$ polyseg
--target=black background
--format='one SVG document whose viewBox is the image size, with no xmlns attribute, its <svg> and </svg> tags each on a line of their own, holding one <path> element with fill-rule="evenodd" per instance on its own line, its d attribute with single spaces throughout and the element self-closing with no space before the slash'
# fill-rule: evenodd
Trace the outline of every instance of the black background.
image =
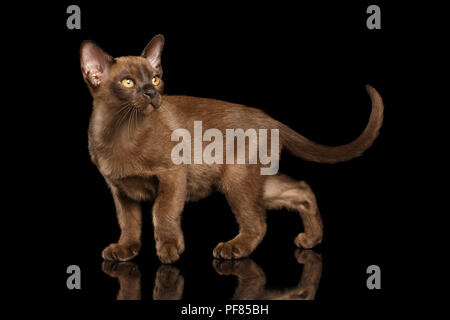
<svg viewBox="0 0 450 320">
<path fill-rule="evenodd" d="M 59 96 L 48 100 L 42 113 L 49 121 L 39 127 L 46 136 L 45 174 L 40 179 L 51 186 L 51 201 L 45 205 L 46 243 L 52 247 L 52 281 L 56 286 L 44 294 L 50 298 L 108 300 L 116 299 L 118 281 L 101 272 L 101 250 L 118 239 L 119 232 L 112 198 L 102 177 L 90 160 L 87 148 L 87 131 L 91 109 L 91 98 L 82 78 L 79 65 L 79 46 L 84 39 L 94 40 L 111 56 L 138 55 L 155 34 L 162 33 L 166 39 L 162 60 L 166 93 L 214 98 L 259 108 L 313 141 L 329 145 L 345 144 L 356 138 L 364 129 L 370 113 L 370 100 L 363 85 L 370 84 L 379 91 L 385 101 L 385 121 L 378 139 L 363 157 L 335 165 L 309 163 L 283 152 L 280 164 L 280 171 L 310 184 L 316 195 L 325 225 L 324 242 L 313 250 L 323 256 L 323 270 L 315 304 L 325 305 L 341 301 L 376 304 L 397 299 L 405 237 L 401 226 L 407 212 L 402 209 L 406 144 L 403 139 L 406 105 L 401 103 L 402 91 L 398 85 L 408 76 L 402 72 L 409 59 L 403 46 L 409 32 L 399 20 L 402 11 L 381 2 L 382 30 L 368 30 L 366 8 L 371 2 L 328 4 L 302 3 L 296 7 L 261 3 L 245 7 L 241 4 L 203 5 L 156 5 L 150 2 L 113 4 L 108 2 L 95 5 L 89 2 L 76 2 L 81 8 L 82 30 L 66 29 L 66 7 L 74 2 L 63 2 L 45 8 L 47 17 L 38 51 L 45 57 L 35 74 L 41 75 L 50 68 L 55 76 L 48 92 Z M 215 194 L 207 199 L 186 205 L 183 216 L 186 251 L 175 265 L 184 277 L 185 283 L 183 298 L 198 303 L 218 303 L 230 300 L 237 284 L 236 277 L 217 275 L 212 266 L 212 250 L 218 242 L 231 239 L 237 233 L 237 225 L 223 196 Z M 300 216 L 286 211 L 268 212 L 268 232 L 263 242 L 250 257 L 265 271 L 268 289 L 294 287 L 300 279 L 302 268 L 295 260 L 293 239 L 302 229 Z M 143 247 L 135 261 L 142 275 L 142 299 L 151 301 L 156 270 L 161 265 L 155 254 L 150 204 L 144 204 Z M 66 289 L 66 267 L 72 264 L 80 265 L 82 272 L 82 290 Z M 366 268 L 373 264 L 380 266 L 382 273 L 382 290 L 368 290 Z M 162 307 L 175 312 L 168 304 Z"/>
</svg>

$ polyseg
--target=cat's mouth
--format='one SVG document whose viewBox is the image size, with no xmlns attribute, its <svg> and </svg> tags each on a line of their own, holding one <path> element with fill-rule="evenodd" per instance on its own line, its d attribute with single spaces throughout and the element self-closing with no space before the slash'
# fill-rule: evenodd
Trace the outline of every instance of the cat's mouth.
<svg viewBox="0 0 450 320">
<path fill-rule="evenodd" d="M 150 100 L 148 104 L 148 106 L 149 106 L 154 110 L 158 109 L 160 107 L 162 100 L 161 102 L 161 98 L 157 97 L 154 97 L 156 98 Z"/>
<path fill-rule="evenodd" d="M 160 96 L 161 95 L 156 95 L 156 96 L 152 98 L 148 97 L 144 100 L 138 101 L 140 102 L 139 105 L 140 109 L 141 109 L 148 112 L 158 109 L 160 107 L 162 100 Z"/>
<path fill-rule="evenodd" d="M 138 104 L 134 106 L 141 111 L 147 113 L 145 112 L 150 112 L 159 108 L 159 105 L 153 102 L 146 102 L 148 103 Z"/>
<path fill-rule="evenodd" d="M 147 112 L 151 112 L 157 109 L 158 109 L 159 105 L 158 105 L 154 103 L 151 102 L 149 103 L 143 107 L 143 111 L 147 113 Z"/>
</svg>

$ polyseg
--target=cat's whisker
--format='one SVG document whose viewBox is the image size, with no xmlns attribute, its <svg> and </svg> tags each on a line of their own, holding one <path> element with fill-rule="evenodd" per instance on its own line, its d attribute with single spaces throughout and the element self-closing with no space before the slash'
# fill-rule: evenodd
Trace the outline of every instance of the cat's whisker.
<svg viewBox="0 0 450 320">
<path fill-rule="evenodd" d="M 121 112 L 122 114 L 119 120 L 117 121 L 118 123 L 117 127 L 120 127 L 132 108 L 130 104 L 127 104 L 126 107 L 123 108 Z"/>
<path fill-rule="evenodd" d="M 143 113 L 144 112 L 140 109 L 142 108 L 136 107 L 132 102 L 128 102 L 122 105 L 121 105 L 119 109 L 116 113 L 117 119 L 115 123 L 116 127 L 120 127 L 126 120 L 127 122 L 127 130 L 129 135 L 130 135 L 132 130 L 136 130 L 138 128 L 139 122 L 140 119 Z"/>
<path fill-rule="evenodd" d="M 130 105 L 130 103 L 126 103 L 122 105 L 120 105 L 120 109 L 118 110 L 116 114 L 120 113 L 121 112 Z"/>
<path fill-rule="evenodd" d="M 130 118 L 130 125 L 131 131 L 132 133 L 135 129 L 135 122 L 134 118 L 135 116 L 135 112 L 136 108 L 133 108 Z"/>
<path fill-rule="evenodd" d="M 130 106 L 130 103 L 128 102 L 126 103 L 125 103 L 119 106 L 119 110 L 115 113 L 117 114 L 121 112 L 125 109 Z"/>
<path fill-rule="evenodd" d="M 136 111 L 136 127 L 138 127 L 140 119 L 141 119 L 142 114 L 142 110 L 141 108 L 137 108 Z"/>
<path fill-rule="evenodd" d="M 121 105 L 119 109 L 115 114 L 117 116 L 121 115 L 122 113 L 123 112 L 128 108 L 129 104 L 123 104 L 125 105 Z"/>
<path fill-rule="evenodd" d="M 134 120 L 134 129 L 135 131 L 138 127 L 138 110 L 140 109 L 136 108 L 134 110 L 134 116 L 133 114 Z"/>
<path fill-rule="evenodd" d="M 131 106 L 130 111 L 130 116 L 128 116 L 127 123 L 127 127 L 128 137 L 130 137 L 130 120 L 133 109 Z"/>
<path fill-rule="evenodd" d="M 134 105 L 129 104 L 126 110 L 121 118 L 119 125 L 120 126 L 126 121 L 128 120 L 134 107 L 132 106 Z"/>
<path fill-rule="evenodd" d="M 127 125 L 128 136 L 131 137 L 131 131 L 135 130 L 134 129 L 133 127 L 134 123 L 134 118 L 135 110 L 138 108 L 135 105 L 131 104 L 130 110 L 130 114 L 128 118 Z"/>
</svg>

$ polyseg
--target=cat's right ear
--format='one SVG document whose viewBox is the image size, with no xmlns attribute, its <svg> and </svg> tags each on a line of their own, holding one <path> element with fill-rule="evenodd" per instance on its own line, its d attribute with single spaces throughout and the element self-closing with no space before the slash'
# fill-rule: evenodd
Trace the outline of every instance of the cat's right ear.
<svg viewBox="0 0 450 320">
<path fill-rule="evenodd" d="M 83 77 L 87 84 L 95 88 L 99 86 L 105 78 L 113 61 L 113 58 L 105 52 L 95 43 L 92 41 L 88 40 L 82 42 L 80 49 L 80 61 Z"/>
</svg>

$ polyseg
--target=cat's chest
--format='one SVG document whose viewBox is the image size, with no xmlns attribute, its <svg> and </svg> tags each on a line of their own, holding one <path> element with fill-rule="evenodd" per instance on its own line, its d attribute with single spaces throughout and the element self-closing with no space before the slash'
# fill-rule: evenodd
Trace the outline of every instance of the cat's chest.
<svg viewBox="0 0 450 320">
<path fill-rule="evenodd" d="M 119 145 L 102 143 L 91 137 L 89 137 L 89 151 L 92 160 L 102 175 L 109 180 L 115 180 L 131 176 L 141 176 L 146 172 L 144 156 L 142 152 L 138 153 L 134 150 L 125 148 Z"/>
<path fill-rule="evenodd" d="M 125 178 L 117 179 L 112 181 L 113 185 L 130 198 L 139 201 L 149 201 L 154 200 L 156 195 L 158 182 L 155 177 L 130 176 Z"/>
<path fill-rule="evenodd" d="M 146 161 L 141 157 L 130 154 L 131 153 L 99 152 L 95 150 L 91 150 L 91 154 L 98 169 L 108 182 L 132 199 L 139 201 L 145 201 L 154 199 L 156 192 L 157 181 L 156 177 L 152 175 L 152 169 L 147 165 L 146 167 Z"/>
<path fill-rule="evenodd" d="M 101 153 L 94 153 L 95 163 L 98 169 L 102 175 L 106 178 L 110 180 L 119 180 L 127 177 L 134 176 L 141 176 L 144 172 L 142 164 L 137 161 L 130 156 L 122 155 L 113 155 L 115 154 L 104 155 Z"/>
</svg>

